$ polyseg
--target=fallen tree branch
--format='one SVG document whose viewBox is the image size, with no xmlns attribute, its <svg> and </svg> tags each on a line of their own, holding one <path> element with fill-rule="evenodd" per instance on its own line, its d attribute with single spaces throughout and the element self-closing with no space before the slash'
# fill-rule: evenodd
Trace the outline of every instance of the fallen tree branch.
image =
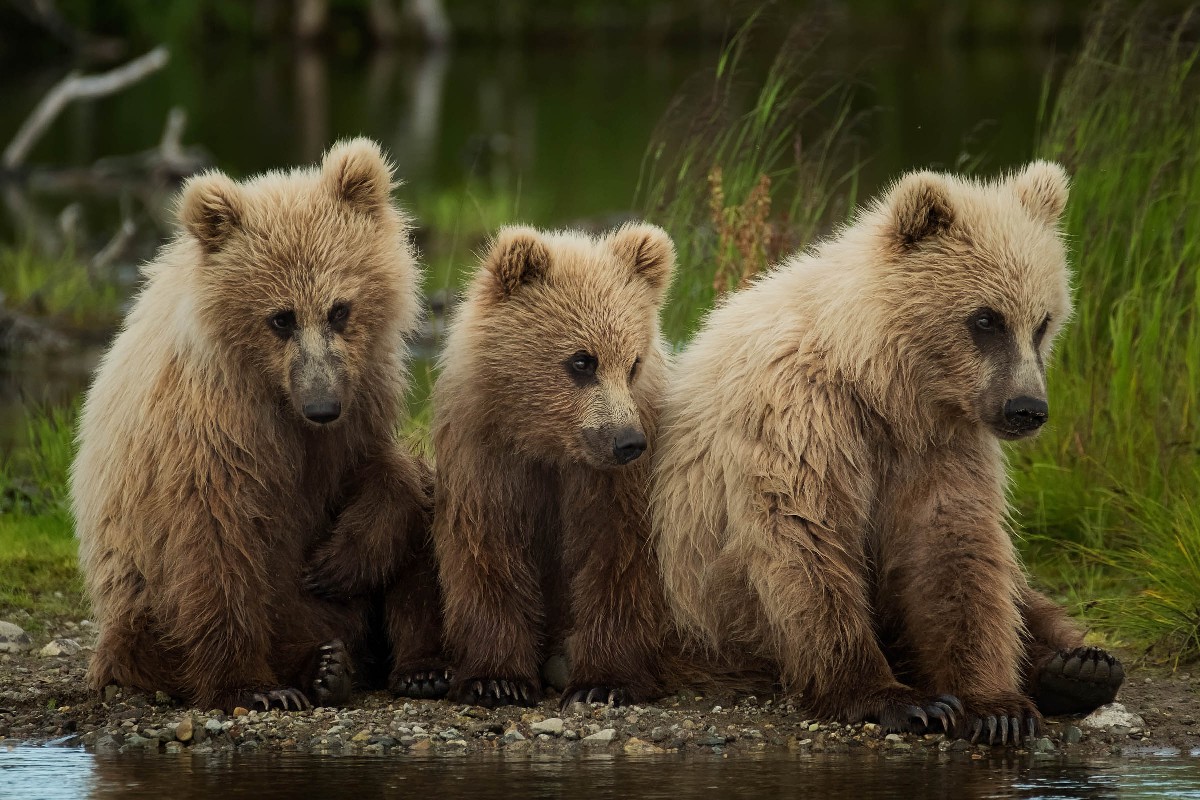
<svg viewBox="0 0 1200 800">
<path fill-rule="evenodd" d="M 141 80 L 160 69 L 167 63 L 169 56 L 168 49 L 160 46 L 140 57 L 116 69 L 96 75 L 84 76 L 72 71 L 58 83 L 42 100 L 22 125 L 4 152 L 2 162 L 4 167 L 11 168 L 21 165 L 36 143 L 66 106 L 75 100 L 96 98 L 113 94 Z"/>
</svg>

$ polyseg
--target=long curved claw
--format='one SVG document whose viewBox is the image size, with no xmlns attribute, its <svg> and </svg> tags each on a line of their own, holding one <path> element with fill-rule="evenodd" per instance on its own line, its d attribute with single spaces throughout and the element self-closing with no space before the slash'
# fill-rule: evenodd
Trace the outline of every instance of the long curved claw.
<svg viewBox="0 0 1200 800">
<path fill-rule="evenodd" d="M 983 726 L 983 720 L 979 718 L 974 719 L 972 734 L 969 741 L 973 744 L 976 744 L 982 732 Z"/>
<path fill-rule="evenodd" d="M 989 745 L 994 744 L 997 731 L 998 723 L 997 718 L 993 715 L 989 715 L 986 720 L 986 724 L 988 733 L 987 742 Z"/>
<path fill-rule="evenodd" d="M 1014 744 L 1016 745 L 1021 743 L 1021 731 L 1020 718 L 1017 716 L 1012 716 L 1009 720 L 1010 733 Z"/>
<path fill-rule="evenodd" d="M 595 687 L 588 691 L 585 702 L 586 704 L 590 704 L 593 702 L 602 702 L 604 695 L 604 690 L 599 687 Z"/>
<path fill-rule="evenodd" d="M 929 706 L 925 710 L 931 723 L 940 723 L 943 729 L 949 731 L 949 722 L 946 711 L 934 704 Z"/>
<path fill-rule="evenodd" d="M 1028 740 L 1032 742 L 1036 737 L 1038 730 L 1038 720 L 1032 715 L 1027 718 L 1027 732 Z"/>
<path fill-rule="evenodd" d="M 905 710 L 905 715 L 908 720 L 919 720 L 924 727 L 928 729 L 929 719 L 924 709 L 917 706 L 908 706 Z"/>
<path fill-rule="evenodd" d="M 261 703 L 264 711 L 269 710 L 270 706 L 270 700 L 266 695 L 256 692 L 253 696 L 253 702 L 257 704 Z"/>
<path fill-rule="evenodd" d="M 1000 742 L 1002 745 L 1006 745 L 1008 740 L 1009 726 L 1009 720 L 1007 716 L 1001 714 L 998 719 L 998 723 L 1000 734 Z"/>
<path fill-rule="evenodd" d="M 957 724 L 957 720 L 955 710 L 945 702 L 940 700 L 933 703 L 931 708 L 939 710 L 938 711 L 947 735 Z"/>
<path fill-rule="evenodd" d="M 935 700 L 936 703 L 941 703 L 950 706 L 960 716 L 965 716 L 965 708 L 960 700 L 956 696 L 949 694 L 944 694 L 939 696 Z"/>
</svg>

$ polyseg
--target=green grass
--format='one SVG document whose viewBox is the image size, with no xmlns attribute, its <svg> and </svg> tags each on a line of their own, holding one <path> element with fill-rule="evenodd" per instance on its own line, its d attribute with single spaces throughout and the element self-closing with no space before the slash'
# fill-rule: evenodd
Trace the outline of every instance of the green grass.
<svg viewBox="0 0 1200 800">
<path fill-rule="evenodd" d="M 769 240 L 752 249 L 750 265 L 742 264 L 739 277 L 748 277 L 847 217 L 855 207 L 859 159 L 854 155 L 849 84 L 821 76 L 808 54 L 815 50 L 808 34 L 797 28 L 784 40 L 757 90 L 748 91 L 743 61 L 761 45 L 767 20 L 757 14 L 742 26 L 724 49 L 712 75 L 692 93 L 684 92 L 674 101 L 656 131 L 645 156 L 638 189 L 637 208 L 669 231 L 676 242 L 679 267 L 663 323 L 668 334 L 678 342 L 688 338 L 718 293 L 733 284 L 713 286 L 721 264 L 737 257 L 733 243 L 741 236 L 761 234 L 753 206 L 755 189 L 766 179 L 771 194 L 764 220 Z M 719 195 L 714 204 L 714 185 Z"/>
<path fill-rule="evenodd" d="M 1022 527 L 1030 534 L 1029 556 L 1036 570 L 1064 581 L 1078 598 L 1099 591 L 1111 598 L 1084 610 L 1097 622 L 1175 658 L 1200 655 L 1200 418 L 1200 213 L 1200 114 L 1194 17 L 1167 31 L 1152 29 L 1146 15 L 1117 14 L 1115 8 L 1098 17 L 1046 115 L 1038 155 L 1063 162 L 1074 176 L 1066 224 L 1076 270 L 1076 317 L 1060 343 L 1049 385 L 1054 423 L 1036 442 L 1013 449 L 1013 494 Z"/>
<path fill-rule="evenodd" d="M 114 325 L 118 319 L 125 290 L 114 282 L 93 277 L 87 266 L 69 254 L 54 258 L 40 256 L 30 247 L 1 247 L 0 252 L 0 303 L 30 316 L 57 318 L 78 327 L 100 327 Z"/>
<path fill-rule="evenodd" d="M 38 631 L 48 622 L 64 618 L 79 619 L 87 614 L 76 562 L 77 547 L 67 497 L 68 469 L 73 456 L 74 412 L 67 410 L 32 410 L 28 418 L 26 444 L 0 459 L 0 618 L 17 611 L 28 612 L 33 617 L 20 623 L 25 627 Z"/>
</svg>

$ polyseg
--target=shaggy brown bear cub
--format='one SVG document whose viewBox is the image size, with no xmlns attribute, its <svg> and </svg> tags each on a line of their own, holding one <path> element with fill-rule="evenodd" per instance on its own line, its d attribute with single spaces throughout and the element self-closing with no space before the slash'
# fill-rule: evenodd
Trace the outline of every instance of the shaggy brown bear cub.
<svg viewBox="0 0 1200 800">
<path fill-rule="evenodd" d="M 456 670 L 450 693 L 457 701 L 484 704 L 532 704 L 540 694 L 539 671 L 544 659 L 565 644 L 570 669 L 562 701 L 630 702 L 654 695 L 659 681 L 658 647 L 663 608 L 657 566 L 650 551 L 647 503 L 649 461 L 666 364 L 657 318 L 674 268 L 673 244 L 661 229 L 633 224 L 598 239 L 574 232 L 544 233 L 518 226 L 500 231 L 453 319 L 434 394 L 433 440 L 437 459 L 434 535 L 444 598 L 446 641 Z"/>
<path fill-rule="evenodd" d="M 1044 371 L 1052 342 L 1070 315 L 1069 278 L 1059 221 L 1067 199 L 1067 177 L 1057 165 L 1039 162 L 1006 179 L 984 184 L 926 171 L 908 175 L 839 236 L 791 260 L 717 308 L 674 367 L 661 422 L 652 508 L 668 600 L 679 626 L 715 646 L 767 657 L 815 712 L 844 720 L 875 719 L 891 730 L 920 730 L 935 726 L 994 742 L 1031 735 L 1044 712 L 1084 711 L 1113 699 L 1124 675 L 1119 662 L 1103 651 L 1082 647 L 1082 634 L 1059 608 L 1029 587 L 1006 529 L 1005 464 L 999 440 L 1031 436 L 1048 418 Z"/>
<path fill-rule="evenodd" d="M 192 179 L 184 188 L 179 210 L 183 231 L 145 268 L 146 283 L 87 395 L 80 430 L 80 449 L 72 470 L 73 504 L 87 586 L 101 632 L 88 677 L 96 689 L 111 683 L 174 694 L 201 708 L 344 703 L 350 691 L 351 656 L 366 637 L 368 612 L 389 593 L 387 618 L 395 657 L 394 685 L 421 694 L 434 690 L 429 671 L 441 669 L 435 575 L 428 538 L 431 478 L 426 467 L 399 446 L 395 434 L 407 387 L 404 335 L 416 325 L 418 272 L 407 244 L 407 221 L 391 201 L 392 171 L 374 143 L 357 139 L 333 147 L 320 167 L 268 174 L 240 184 L 215 171 Z"/>
</svg>

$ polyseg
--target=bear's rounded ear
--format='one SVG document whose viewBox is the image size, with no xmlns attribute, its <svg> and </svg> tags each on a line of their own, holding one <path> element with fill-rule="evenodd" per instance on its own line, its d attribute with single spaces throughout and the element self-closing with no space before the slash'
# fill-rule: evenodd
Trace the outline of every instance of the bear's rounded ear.
<svg viewBox="0 0 1200 800">
<path fill-rule="evenodd" d="M 393 168 L 376 142 L 364 137 L 359 137 L 335 143 L 325 155 L 322 166 L 322 176 L 336 198 L 356 210 L 371 214 L 379 213 L 388 204 L 393 186 Z"/>
<path fill-rule="evenodd" d="M 231 235 L 243 224 L 244 206 L 241 188 L 231 179 L 217 170 L 189 178 L 182 191 L 177 215 L 187 231 L 198 240 L 204 250 L 211 253 L 219 251 Z"/>
<path fill-rule="evenodd" d="M 1010 178 L 1010 184 L 1022 205 L 1034 218 L 1052 225 L 1057 225 L 1065 209 L 1068 197 L 1070 179 L 1064 168 L 1059 164 L 1038 159 Z"/>
<path fill-rule="evenodd" d="M 928 171 L 908 173 L 900 179 L 888 194 L 885 203 L 892 219 L 894 236 L 904 248 L 912 247 L 930 237 L 944 233 L 954 222 L 955 214 L 950 198 L 950 188 L 944 176 Z"/>
<path fill-rule="evenodd" d="M 545 275 L 550 266 L 551 259 L 550 252 L 540 233 L 534 228 L 523 226 L 510 226 L 500 229 L 493 241 L 483 264 L 494 277 L 499 294 L 504 297 L 510 296 L 523 285 L 531 283 Z"/>
<path fill-rule="evenodd" d="M 660 227 L 646 223 L 631 223 L 623 226 L 611 234 L 610 245 L 616 256 L 629 266 L 634 275 L 646 281 L 660 296 L 664 295 L 671 282 L 676 260 L 674 243 L 668 233 Z"/>
</svg>

